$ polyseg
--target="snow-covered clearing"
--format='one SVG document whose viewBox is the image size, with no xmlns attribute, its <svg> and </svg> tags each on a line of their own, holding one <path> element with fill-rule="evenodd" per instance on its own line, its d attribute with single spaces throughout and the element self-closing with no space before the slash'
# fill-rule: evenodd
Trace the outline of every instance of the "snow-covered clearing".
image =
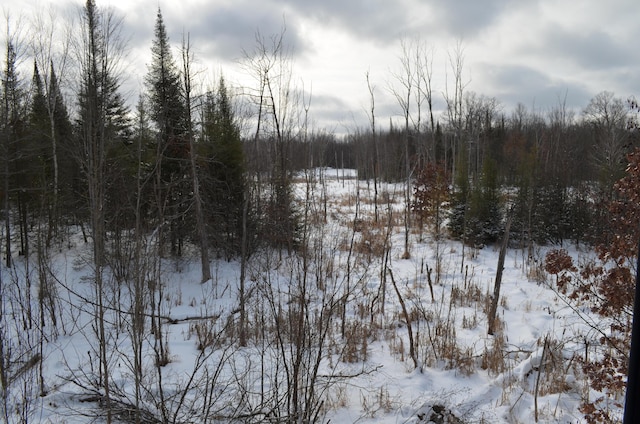
<svg viewBox="0 0 640 424">
<path fill-rule="evenodd" d="M 416 423 L 449 414 L 448 422 L 533 423 L 570 423 L 585 422 L 578 408 L 583 396 L 592 396 L 575 358 L 585 350 L 585 339 L 597 339 L 585 319 L 600 323 L 584 306 L 579 315 L 548 287 L 551 280 L 540 266 L 546 249 L 508 251 L 498 307 L 499 332 L 487 336 L 487 314 L 498 262 L 498 246 L 473 249 L 451 240 L 435 241 L 426 229 L 410 233 L 410 258 L 404 260 L 403 187 L 389 184 L 378 187 L 377 223 L 373 182 L 358 181 L 353 171 L 326 169 L 298 177 L 296 187 L 303 222 L 308 222 L 305 255 L 288 252 L 261 251 L 250 257 L 246 283 L 247 346 L 238 345 L 240 262 L 219 259 L 212 263 L 213 279 L 201 284 L 197 255 L 163 260 L 160 275 L 161 294 L 144 295 L 144 332 L 134 332 L 134 290 L 132 284 L 111 284 L 104 321 L 107 329 L 107 358 L 97 358 L 96 290 L 92 282 L 91 247 L 79 233 L 51 253 L 49 281 L 55 289 L 55 312 L 38 310 L 39 280 L 37 260 L 17 257 L 13 269 L 2 268 L 2 331 L 12 336 L 3 341 L 5 356 L 16 359 L 8 374 L 14 377 L 6 398 L 11 422 L 86 423 L 103 414 L 99 360 L 108 362 L 115 419 L 135 421 L 131 406 L 139 405 L 141 422 L 277 422 L 287 421 L 295 411 L 299 420 L 339 423 Z M 159 344 L 167 348 L 168 364 L 157 367 Z M 161 325 L 160 335 L 150 333 L 153 314 Z M 28 280 L 31 285 L 31 307 L 25 303 Z M 588 253 L 567 247 L 575 259 Z M 136 373 L 135 356 L 141 358 L 141 373 Z M 60 318 L 54 327 L 48 317 L 53 314 Z"/>
</svg>

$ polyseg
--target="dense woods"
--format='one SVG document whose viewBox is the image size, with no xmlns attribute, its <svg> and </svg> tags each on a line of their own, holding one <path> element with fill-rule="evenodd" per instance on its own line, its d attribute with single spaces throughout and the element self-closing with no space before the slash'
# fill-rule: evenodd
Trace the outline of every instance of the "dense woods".
<svg viewBox="0 0 640 424">
<path fill-rule="evenodd" d="M 366 357 L 366 347 L 330 347 L 334 320 L 340 321 L 340 338 L 361 331 L 366 343 L 367 330 L 346 319 L 361 282 L 350 260 L 357 250 L 356 231 L 365 234 L 357 207 L 351 239 L 345 242 L 349 256 L 340 273 L 326 252 L 340 249 L 323 243 L 328 205 L 312 203 L 312 168 L 354 169 L 374 194 L 371 230 L 383 240 L 369 247 L 367 267 L 380 267 L 380 280 L 396 289 L 388 294 L 382 285 L 372 303 L 357 306 L 372 326 L 384 311 L 385 299 L 396 294 L 403 309 L 413 367 L 420 368 L 429 361 L 414 342 L 412 321 L 427 320 L 426 315 L 410 315 L 388 264 L 390 228 L 402 220 L 405 260 L 411 257 L 413 240 L 460 240 L 463 250 L 499 245 L 506 238 L 510 247 L 524 250 L 532 268 L 537 246 L 558 246 L 546 259 L 545 270 L 557 278 L 557 290 L 571 299 L 592 300 L 598 312 L 615 320 L 614 334 L 601 343 L 610 349 L 604 357 L 583 358 L 585 370 L 600 390 L 621 390 L 627 355 L 622 347 L 628 340 L 634 250 L 637 243 L 638 159 L 637 102 L 607 91 L 597 94 L 581 111 L 569 110 L 561 100 L 550 110 L 529 109 L 523 104 L 506 111 L 498 99 L 468 90 L 463 77 L 463 51 L 459 46 L 450 56 L 450 89 L 444 92 L 445 111 L 434 110 L 434 99 L 441 91 L 432 85 L 432 58 L 424 43 L 404 41 L 400 47 L 401 72 L 391 76 L 391 90 L 403 114 L 400 122 L 376 114 L 374 85 L 370 86 L 370 128 L 355 128 L 342 137 L 309 125 L 310 95 L 294 87 L 293 63 L 284 32 L 265 37 L 257 32 L 255 48 L 246 50 L 243 65 L 255 85 L 238 88 L 222 75 L 213 87 L 206 87 L 193 70 L 193 52 L 187 32 L 177 47 L 168 36 L 161 10 L 156 12 L 151 57 L 135 107 L 122 96 L 125 39 L 120 16 L 88 0 L 73 33 L 56 32 L 53 20 L 32 28 L 18 27 L 8 18 L 1 74 L 0 153 L 3 270 L 0 285 L 0 378 L 3 422 L 33 422 L 26 402 L 11 403 L 34 392 L 44 397 L 51 388 L 39 366 L 51 340 L 68 333 L 58 294 L 66 282 L 56 278 L 52 257 L 70 247 L 77 233 L 90 248 L 87 305 L 91 315 L 86 337 L 95 340 L 85 358 L 92 370 L 71 370 L 76 385 L 99 402 L 107 423 L 121 420 L 124 409 L 131 407 L 130 423 L 181 423 L 199 407 L 197 422 L 227 418 L 252 422 L 313 422 L 323 419 L 323 392 L 347 375 L 324 375 L 320 365 L 333 348 L 346 363 Z M 171 362 L 165 327 L 170 324 L 163 272 L 188 260 L 198 260 L 203 284 L 214 280 L 211 263 L 215 260 L 237 261 L 241 267 L 234 310 L 222 327 L 208 327 L 206 316 L 192 326 L 201 343 L 192 372 L 177 390 L 164 390 L 165 366 Z M 560 248 L 575 244 L 596 250 L 600 261 L 577 268 Z M 393 214 L 381 186 L 392 182 L 403 187 L 404 211 Z M 583 410 L 593 421 L 610 419 L 602 403 L 585 400 Z M 239 370 L 253 361 L 265 369 L 260 388 Z M 285 259 L 291 260 L 286 290 L 269 274 Z M 440 282 L 440 250 L 436 250 L 435 264 L 427 265 L 429 284 Z M 224 396 L 212 388 L 218 383 L 233 388 L 234 407 L 220 401 Z M 121 387 L 113 367 L 126 367 L 134 389 Z M 307 192 L 296 198 L 293 182 L 307 178 Z M 233 368 L 235 381 L 221 381 L 224 367 Z M 26 371 L 33 372 L 32 386 L 17 383 Z M 243 348 L 250 349 L 243 360 L 229 358 Z M 10 272 L 20 260 L 25 277 Z"/>
</svg>

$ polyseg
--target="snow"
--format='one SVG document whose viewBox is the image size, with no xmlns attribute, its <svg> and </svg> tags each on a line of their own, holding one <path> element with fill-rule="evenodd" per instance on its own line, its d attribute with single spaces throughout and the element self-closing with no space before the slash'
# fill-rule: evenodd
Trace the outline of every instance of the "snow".
<svg viewBox="0 0 640 424">
<path fill-rule="evenodd" d="M 419 368 L 415 370 L 410 356 L 407 327 L 402 308 L 389 278 L 386 282 L 384 312 L 372 315 L 370 328 L 362 328 L 369 321 L 363 318 L 379 290 L 382 261 L 363 232 L 351 232 L 357 201 L 359 218 L 373 216 L 373 182 L 358 181 L 354 170 L 318 169 L 297 178 L 296 193 L 304 204 L 307 179 L 313 183 L 310 201 L 319 213 L 322 196 L 326 196 L 329 207 L 326 224 L 314 230 L 312 241 L 322 239 L 327 261 L 334 261 L 331 269 L 312 268 L 326 277 L 326 288 L 308 293 L 312 313 L 319 314 L 345 290 L 348 259 L 352 261 L 348 283 L 352 285 L 346 317 L 353 326 L 344 340 L 340 335 L 340 319 L 333 313 L 329 338 L 325 345 L 319 374 L 332 376 L 324 394 L 325 405 L 320 418 L 335 423 L 423 423 L 438 410 L 467 422 L 534 423 L 537 380 L 543 388 L 536 397 L 540 423 L 586 423 L 578 408 L 586 389 L 579 369 L 570 359 L 585 346 L 580 343 L 592 330 L 543 282 L 529 278 L 538 272 L 521 249 L 507 251 L 498 312 L 502 325 L 498 336 L 487 336 L 486 298 L 492 292 L 499 252 L 493 245 L 479 250 L 466 247 L 463 259 L 461 243 L 448 240 L 437 242 L 424 231 L 422 241 L 417 233 L 411 233 L 411 259 L 402 259 L 404 236 L 401 223 L 397 221 L 391 238 L 390 268 L 408 308 L 413 314 L 412 328 L 418 339 Z M 283 353 L 277 347 L 258 343 L 237 347 L 237 334 L 229 332 L 228 322 L 237 318 L 240 262 L 217 260 L 212 263 L 213 279 L 201 284 L 196 254 L 184 260 L 165 259 L 161 283 L 164 287 L 162 315 L 172 319 L 164 324 L 162 336 L 168 347 L 169 363 L 161 369 L 164 393 L 171 407 L 180 405 L 171 396 L 189 388 L 186 402 L 175 416 L 186 419 L 201 403 L 204 395 L 217 398 L 220 415 L 234 410 L 240 384 L 250 392 L 245 405 L 256 405 L 259 390 L 276 390 L 275 383 L 281 383 Z M 51 335 L 43 345 L 42 366 L 47 395 L 29 398 L 29 422 L 58 423 L 93 423 L 97 402 L 86 401 L 92 392 L 83 386 L 95 378 L 95 351 L 94 307 L 86 300 L 95 295 L 91 279 L 90 246 L 78 235 L 51 255 L 51 264 L 57 283 L 59 313 L 64 317 L 55 336 Z M 249 266 L 250 314 L 253 320 L 271 316 L 260 296 L 271 293 L 285 305 L 291 284 L 297 283 L 300 263 L 293 255 L 264 252 L 253 257 Z M 106 317 L 109 326 L 111 384 L 130 397 L 134 390 L 129 315 L 110 310 Z M 25 258 L 17 258 L 13 271 L 2 267 L 5 300 L 25 283 Z M 382 216 L 392 209 L 396 220 L 402 218 L 402 187 L 384 183 L 379 188 L 391 202 L 377 205 Z M 155 371 L 153 349 L 154 337 L 147 335 L 144 346 L 145 379 L 152 383 Z M 351 360 L 345 361 L 344 345 L 360 331 L 368 331 L 365 346 L 357 344 Z M 431 298 L 425 265 L 435 269 L 438 245 L 441 274 L 438 282 L 433 270 L 434 302 Z M 17 320 L 10 324 L 5 317 L 4 329 L 15 338 L 6 344 L 17 344 L 21 330 Z M 220 373 L 213 388 L 196 388 L 204 374 Z M 433 348 L 442 341 L 447 324 L 454 329 L 448 346 Z M 352 235 L 363 247 L 349 259 L 348 248 Z M 553 341 L 545 355 L 563 363 L 559 365 L 543 360 L 545 337 Z M 130 304 L 129 290 L 121 288 L 121 308 Z M 156 387 L 144 395 L 149 402 L 160 397 Z M 576 258 L 588 253 L 569 247 L 570 254 Z M 19 387 L 11 388 L 15 400 L 25 393 Z M 198 346 L 209 334 L 211 345 L 199 350 Z M 33 300 L 36 304 L 37 276 L 33 274 Z M 3 310 L 16 312 L 16 303 L 6 303 Z M 546 250 L 540 247 L 535 254 L 539 264 Z M 374 234 L 385 226 L 370 228 Z M 584 316 L 599 322 L 585 310 Z"/>
</svg>

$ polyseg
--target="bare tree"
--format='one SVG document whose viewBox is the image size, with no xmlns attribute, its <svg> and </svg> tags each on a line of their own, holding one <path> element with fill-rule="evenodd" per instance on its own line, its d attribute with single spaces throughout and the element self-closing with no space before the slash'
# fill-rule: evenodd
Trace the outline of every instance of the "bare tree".
<svg viewBox="0 0 640 424">
<path fill-rule="evenodd" d="M 80 86 L 78 90 L 80 109 L 79 147 L 80 161 L 86 177 L 89 201 L 89 207 L 95 287 L 95 326 L 98 343 L 99 380 L 103 393 L 106 409 L 106 419 L 109 424 L 112 420 L 109 345 L 110 336 L 106 323 L 106 316 L 108 309 L 104 270 L 106 262 L 105 229 L 106 171 L 106 151 L 108 144 L 118 139 L 122 117 L 114 114 L 114 110 L 121 113 L 122 109 L 114 108 L 114 104 L 122 101 L 117 92 L 119 64 L 124 52 L 124 42 L 120 34 L 122 21 L 111 12 L 98 9 L 93 0 L 87 0 L 83 10 L 81 30 L 76 51 L 78 55 L 77 60 L 80 67 Z"/>
<path fill-rule="evenodd" d="M 299 101 L 292 83 L 293 71 L 293 62 L 291 50 L 285 42 L 286 26 L 283 25 L 281 31 L 267 39 L 258 32 L 256 34 L 256 45 L 252 52 L 245 52 L 244 68 L 258 80 L 258 86 L 253 92 L 251 97 L 258 109 L 257 113 L 256 130 L 254 140 L 259 161 L 269 165 L 269 169 L 256 171 L 267 171 L 269 175 L 269 187 L 266 205 L 259 204 L 265 219 L 261 231 L 271 245 L 285 248 L 290 252 L 295 246 L 296 219 L 292 205 L 290 157 L 290 147 L 293 137 L 300 128 Z M 269 141 L 268 151 L 258 151 L 261 141 Z M 261 176 L 256 181 L 261 184 Z"/>
<path fill-rule="evenodd" d="M 509 211 L 499 255 L 493 293 L 491 300 L 490 309 L 488 315 L 488 329 L 487 331 L 489 335 L 494 335 L 496 326 L 496 320 L 497 308 L 499 300 L 505 259 L 509 241 L 509 235 L 513 214 L 513 207 L 511 207 Z"/>
<path fill-rule="evenodd" d="M 405 185 L 404 196 L 405 200 L 404 217 L 405 236 L 404 241 L 404 252 L 402 257 L 406 259 L 410 259 L 409 243 L 410 225 L 410 199 L 412 167 L 410 161 L 409 143 L 410 141 L 410 127 L 409 125 L 411 117 L 412 99 L 416 81 L 415 76 L 415 63 L 412 56 L 412 44 L 405 40 L 401 40 L 401 54 L 400 58 L 401 70 L 397 73 L 393 73 L 394 80 L 401 86 L 396 89 L 392 86 L 391 91 L 398 103 L 402 111 L 404 123 L 404 135 L 403 137 L 404 145 Z"/>
<path fill-rule="evenodd" d="M 434 52 L 433 48 L 429 48 L 426 43 L 419 41 L 416 47 L 415 53 L 416 67 L 417 90 L 421 93 L 420 96 L 427 103 L 431 146 L 426 147 L 427 160 L 436 160 L 436 128 L 434 116 L 433 91 L 433 62 Z"/>
<path fill-rule="evenodd" d="M 211 279 L 211 274 L 207 233 L 204 216 L 203 201 L 200 189 L 200 182 L 198 174 L 197 157 L 196 147 L 194 141 L 192 122 L 192 73 L 191 66 L 193 62 L 193 58 L 188 33 L 182 42 L 183 87 L 185 99 L 186 121 L 187 128 L 186 135 L 188 141 L 189 149 L 190 170 L 192 182 L 194 209 L 195 207 L 197 237 L 200 247 L 202 282 L 205 282 Z"/>
<path fill-rule="evenodd" d="M 481 170 L 485 151 L 485 140 L 489 132 L 490 132 L 500 106 L 497 98 L 479 95 L 472 91 L 469 91 L 464 94 L 464 101 L 463 112 L 464 118 L 463 123 L 464 133 L 467 138 L 468 146 L 468 157 L 467 164 L 469 168 L 469 173 L 475 181 L 478 174 Z"/>
<path fill-rule="evenodd" d="M 463 80 L 464 57 L 464 50 L 462 42 L 458 41 L 452 52 L 449 53 L 449 67 L 453 75 L 453 89 L 450 88 L 449 79 L 447 76 L 444 97 L 447 107 L 446 114 L 449 126 L 453 132 L 453 138 L 450 142 L 451 148 L 451 175 L 454 179 L 456 175 L 456 166 L 458 147 L 462 142 L 463 132 L 463 107 L 464 91 L 468 83 Z M 445 163 L 449 162 L 445 153 Z"/>
<path fill-rule="evenodd" d="M 604 184 L 608 186 L 621 177 L 624 171 L 624 158 L 627 151 L 626 142 L 628 135 L 627 129 L 628 117 L 627 107 L 622 99 L 615 97 L 613 92 L 604 91 L 599 93 L 592 99 L 583 111 L 583 117 L 591 126 L 596 139 L 594 155 L 593 159 L 601 174 L 600 176 Z"/>
<path fill-rule="evenodd" d="M 378 193 L 380 165 L 379 162 L 379 149 L 376 130 L 375 109 L 375 87 L 371 84 L 369 72 L 367 70 L 366 75 L 367 86 L 370 97 L 370 121 L 372 142 L 374 147 L 373 158 L 373 167 L 374 197 L 373 201 L 374 203 L 374 213 L 375 221 L 377 222 L 379 217 L 378 204 Z"/>
<path fill-rule="evenodd" d="M 50 208 L 50 221 L 47 244 L 56 231 L 59 211 L 60 173 L 60 163 L 59 159 L 60 143 L 58 136 L 60 130 L 58 117 L 65 112 L 59 109 L 64 104 L 60 81 L 64 80 L 69 72 L 70 58 L 70 48 L 72 40 L 71 26 L 60 25 L 60 20 L 54 8 L 50 7 L 47 11 L 41 10 L 34 15 L 32 23 L 33 28 L 31 42 L 31 49 L 35 62 L 42 66 L 42 76 L 46 93 L 46 104 L 49 121 L 49 134 L 51 146 L 51 155 L 53 167 L 52 198 Z"/>
</svg>

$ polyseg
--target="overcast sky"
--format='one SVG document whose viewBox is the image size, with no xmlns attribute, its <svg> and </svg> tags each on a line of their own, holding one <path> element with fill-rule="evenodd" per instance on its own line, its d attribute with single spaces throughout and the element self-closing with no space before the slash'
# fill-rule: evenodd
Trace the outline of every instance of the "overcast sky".
<svg viewBox="0 0 640 424">
<path fill-rule="evenodd" d="M 368 71 L 375 90 L 377 122 L 387 122 L 390 116 L 402 114 L 388 88 L 400 63 L 400 40 L 418 37 L 433 50 L 434 95 L 442 99 L 450 55 L 459 41 L 463 47 L 465 90 L 497 98 L 507 116 L 518 102 L 544 113 L 566 98 L 566 106 L 579 111 L 600 91 L 607 90 L 624 99 L 631 95 L 640 95 L 640 6 L 636 0 L 258 0 L 107 0 L 96 0 L 99 7 L 113 7 L 124 16 L 124 33 L 130 40 L 129 86 L 135 91 L 147 70 L 156 12 L 160 5 L 172 44 L 179 46 L 184 31 L 189 33 L 200 66 L 213 76 L 222 72 L 230 82 L 249 83 L 239 64 L 244 52 L 254 49 L 256 30 L 266 36 L 279 33 L 286 21 L 285 41 L 294 53 L 296 85 L 312 89 L 311 115 L 315 126 L 339 133 L 368 125 L 369 96 L 365 76 Z M 1 6 L 12 13 L 30 13 L 30 0 L 0 0 Z M 66 0 L 69 5 L 81 6 L 82 0 Z M 50 3 L 40 0 L 36 6 L 41 9 Z M 65 0 L 57 0 L 56 5 L 64 5 Z"/>
</svg>

